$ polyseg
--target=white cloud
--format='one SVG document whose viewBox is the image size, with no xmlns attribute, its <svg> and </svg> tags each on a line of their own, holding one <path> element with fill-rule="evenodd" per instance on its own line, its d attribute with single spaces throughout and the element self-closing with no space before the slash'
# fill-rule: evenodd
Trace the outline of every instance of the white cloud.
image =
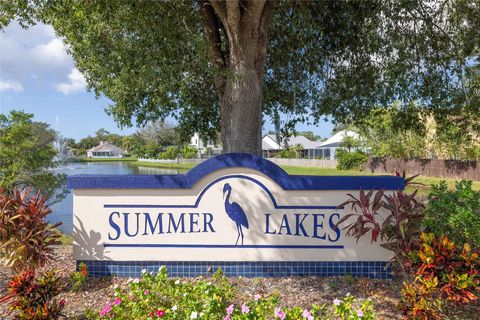
<svg viewBox="0 0 480 320">
<path fill-rule="evenodd" d="M 63 43 L 60 39 L 56 38 L 45 44 L 38 45 L 32 49 L 32 54 L 36 56 L 36 57 L 44 62 L 51 64 L 59 64 L 63 65 L 68 61 L 69 57 L 66 51 L 65 47 Z"/>
<path fill-rule="evenodd" d="M 9 26 L 0 32 L 0 62 L 1 78 L 22 84 L 24 88 L 34 87 L 38 89 L 52 88 L 56 84 L 64 81 L 64 80 L 74 67 L 73 60 L 66 52 L 66 47 L 60 38 L 57 38 L 51 26 L 40 24 L 33 26 L 26 30 L 22 29 L 17 23 L 11 23 Z"/>
<path fill-rule="evenodd" d="M 84 77 L 78 69 L 75 68 L 71 70 L 71 71 L 68 75 L 68 79 L 70 80 L 66 83 L 59 83 L 55 85 L 56 90 L 61 92 L 66 95 L 75 93 L 80 92 L 85 90 L 87 84 L 85 79 Z"/>
<path fill-rule="evenodd" d="M 24 90 L 22 84 L 18 82 L 11 81 L 9 82 L 0 80 L 0 92 L 7 91 L 14 91 L 19 92 Z"/>
</svg>

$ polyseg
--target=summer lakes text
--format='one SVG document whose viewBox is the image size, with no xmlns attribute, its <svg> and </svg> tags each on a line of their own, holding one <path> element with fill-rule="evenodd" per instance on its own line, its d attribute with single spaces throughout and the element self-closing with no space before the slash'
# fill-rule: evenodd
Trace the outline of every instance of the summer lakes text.
<svg viewBox="0 0 480 320">
<path fill-rule="evenodd" d="M 141 212 L 120 212 L 116 211 L 109 214 L 109 225 L 111 230 L 108 233 L 108 240 L 116 240 L 123 236 L 128 238 L 142 236 L 173 234 L 198 233 L 215 233 L 218 228 L 224 228 L 224 225 L 217 225 L 215 219 L 215 215 L 211 213 L 202 213 L 196 212 L 182 213 L 161 212 L 157 213 Z M 340 238 L 341 230 L 334 227 L 340 218 L 339 213 L 301 213 L 295 212 L 291 213 L 278 212 L 263 214 L 263 219 L 254 220 L 249 217 L 251 224 L 258 221 L 262 223 L 262 230 L 265 235 L 279 236 L 306 237 L 335 242 Z M 223 219 L 222 224 L 234 225 L 234 223 Z"/>
</svg>

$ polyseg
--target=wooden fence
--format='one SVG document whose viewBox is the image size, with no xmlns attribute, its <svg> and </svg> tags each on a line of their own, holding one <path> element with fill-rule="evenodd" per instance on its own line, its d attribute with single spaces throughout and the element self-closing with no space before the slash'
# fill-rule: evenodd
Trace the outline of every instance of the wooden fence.
<svg viewBox="0 0 480 320">
<path fill-rule="evenodd" d="M 480 181 L 480 161 L 443 160 L 417 159 L 419 160 L 390 159 L 374 158 L 370 158 L 365 167 L 366 170 L 378 173 L 393 173 L 397 171 L 401 172 L 405 171 L 409 175 L 419 174 L 425 176 L 439 177 L 444 178 L 467 179 Z"/>
</svg>

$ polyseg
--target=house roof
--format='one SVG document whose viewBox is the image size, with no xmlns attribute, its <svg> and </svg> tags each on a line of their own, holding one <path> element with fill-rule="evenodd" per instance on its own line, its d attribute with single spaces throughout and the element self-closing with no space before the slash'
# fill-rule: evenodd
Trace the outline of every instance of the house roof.
<svg viewBox="0 0 480 320">
<path fill-rule="evenodd" d="M 262 139 L 262 150 L 281 150 L 282 148 L 278 143 L 276 140 L 276 136 L 271 134 L 267 135 L 265 135 Z"/>
<path fill-rule="evenodd" d="M 300 135 L 296 136 L 292 136 L 287 139 L 287 144 L 290 146 L 294 146 L 298 144 L 302 145 L 304 149 L 313 149 L 319 146 L 322 143 L 318 141 L 312 141 L 305 137 Z M 276 135 L 272 134 L 268 134 L 263 137 L 262 142 L 262 150 L 280 150 L 284 148 L 278 143 L 276 139 Z"/>
<path fill-rule="evenodd" d="M 88 151 L 93 152 L 109 152 L 111 151 L 120 153 L 124 153 L 125 151 L 122 149 L 110 143 L 106 142 L 102 142 L 99 146 L 89 149 Z"/>
<path fill-rule="evenodd" d="M 352 137 L 358 140 L 359 136 L 356 132 L 351 131 L 343 130 L 336 133 L 332 136 L 319 145 L 317 148 L 319 148 L 340 147 L 342 145 L 343 141 L 346 136 Z"/>
</svg>

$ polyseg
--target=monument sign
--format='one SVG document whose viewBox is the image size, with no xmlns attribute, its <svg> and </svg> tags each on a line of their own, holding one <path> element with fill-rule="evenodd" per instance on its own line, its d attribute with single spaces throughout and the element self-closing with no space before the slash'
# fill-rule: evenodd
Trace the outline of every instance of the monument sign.
<svg viewBox="0 0 480 320">
<path fill-rule="evenodd" d="M 346 211 L 337 207 L 346 200 L 346 194 L 372 189 L 396 190 L 404 188 L 404 181 L 401 177 L 387 176 L 291 176 L 270 161 L 248 154 L 226 154 L 207 160 L 183 175 L 87 175 L 69 176 L 68 183 L 74 194 L 74 259 L 86 263 L 92 275 L 137 276 L 142 269 L 155 270 L 165 264 L 172 276 L 188 276 L 205 275 L 221 267 L 226 274 L 231 276 L 350 275 L 386 278 L 390 275 L 386 263 L 390 258 L 390 252 L 378 245 L 370 243 L 369 237 L 356 241 L 335 225 Z"/>
</svg>

